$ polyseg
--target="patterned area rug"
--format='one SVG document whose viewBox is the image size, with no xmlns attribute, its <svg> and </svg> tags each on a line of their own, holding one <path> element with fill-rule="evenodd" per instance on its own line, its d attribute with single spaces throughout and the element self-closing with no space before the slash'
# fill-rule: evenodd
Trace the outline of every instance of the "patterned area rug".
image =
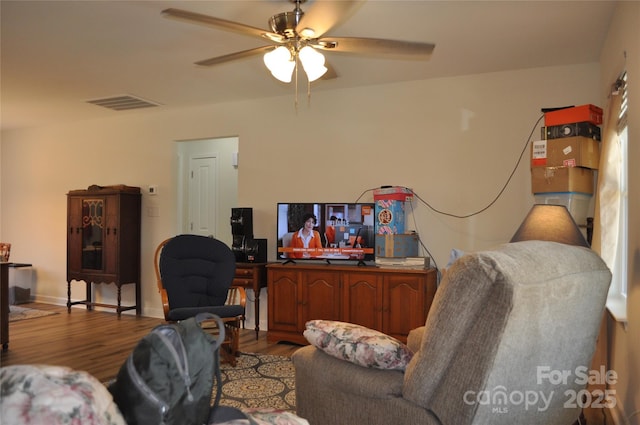
<svg viewBox="0 0 640 425">
<path fill-rule="evenodd" d="M 273 408 L 295 412 L 295 381 L 293 365 L 289 358 L 281 356 L 243 353 L 238 359 L 236 367 L 232 367 L 224 362 L 221 366 L 221 371 L 223 386 L 220 404 L 241 409 L 252 408 Z"/>
<path fill-rule="evenodd" d="M 22 307 L 11 305 L 9 313 L 9 322 L 13 322 L 28 319 L 42 317 L 51 315 L 58 314 L 58 313 L 54 311 L 50 311 L 40 310 Z"/>
</svg>

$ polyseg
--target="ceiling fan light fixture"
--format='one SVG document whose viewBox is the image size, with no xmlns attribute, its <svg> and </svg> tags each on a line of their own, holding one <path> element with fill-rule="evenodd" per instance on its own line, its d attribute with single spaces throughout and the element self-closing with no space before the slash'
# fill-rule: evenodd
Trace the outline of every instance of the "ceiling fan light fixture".
<svg viewBox="0 0 640 425">
<path fill-rule="evenodd" d="M 299 57 L 309 81 L 312 82 L 323 76 L 328 70 L 324 65 L 325 61 L 324 55 L 310 46 L 304 46 L 299 53 Z"/>
<path fill-rule="evenodd" d="M 291 82 L 293 71 L 295 67 L 295 63 L 288 48 L 284 46 L 280 46 L 275 49 L 265 54 L 263 59 L 266 66 L 275 78 L 285 83 Z"/>
<path fill-rule="evenodd" d="M 315 31 L 311 28 L 305 28 L 301 30 L 299 34 L 304 38 L 309 39 L 311 39 L 315 37 Z"/>
</svg>

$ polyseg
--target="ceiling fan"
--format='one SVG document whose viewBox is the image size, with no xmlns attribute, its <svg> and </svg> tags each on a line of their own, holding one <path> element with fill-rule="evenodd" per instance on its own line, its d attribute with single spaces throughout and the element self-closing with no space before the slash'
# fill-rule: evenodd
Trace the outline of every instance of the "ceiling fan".
<svg viewBox="0 0 640 425">
<path fill-rule="evenodd" d="M 325 36 L 331 29 L 348 18 L 363 4 L 363 0 L 357 1 L 314 0 L 306 14 L 299 6 L 307 0 L 288 0 L 296 5 L 293 11 L 276 14 L 269 19 L 270 31 L 223 19 L 179 9 L 171 8 L 162 11 L 164 16 L 195 23 L 204 24 L 250 36 L 257 37 L 267 41 L 269 45 L 259 47 L 198 61 L 196 65 L 211 66 L 264 53 L 264 62 L 274 77 L 286 83 L 290 82 L 293 71 L 298 69 L 298 63 L 301 63 L 309 82 L 322 78 L 335 78 L 336 74 L 326 62 L 320 51 L 368 55 L 380 55 L 397 59 L 428 60 L 436 45 L 428 43 L 371 38 Z"/>
</svg>

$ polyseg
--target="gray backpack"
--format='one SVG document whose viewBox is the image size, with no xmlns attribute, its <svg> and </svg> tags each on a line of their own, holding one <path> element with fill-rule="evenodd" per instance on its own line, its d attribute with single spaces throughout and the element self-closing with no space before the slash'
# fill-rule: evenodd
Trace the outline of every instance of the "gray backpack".
<svg viewBox="0 0 640 425">
<path fill-rule="evenodd" d="M 202 313 L 195 317 L 175 323 L 159 325 L 141 339 L 120 369 L 115 381 L 109 385 L 109 390 L 128 425 L 193 425 L 212 424 L 233 419 L 250 419 L 238 409 L 220 406 L 221 380 L 219 362 L 219 348 L 224 339 L 224 325 L 220 317 L 207 313 Z M 215 320 L 220 333 L 217 338 L 202 330 L 201 323 L 206 320 Z M 214 376 L 217 386 L 215 401 L 211 401 L 214 383 Z"/>
</svg>

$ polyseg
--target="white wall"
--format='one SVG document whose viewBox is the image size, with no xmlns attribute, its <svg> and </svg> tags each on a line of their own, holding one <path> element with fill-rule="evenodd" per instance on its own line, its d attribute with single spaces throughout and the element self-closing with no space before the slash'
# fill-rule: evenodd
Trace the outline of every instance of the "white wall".
<svg viewBox="0 0 640 425">
<path fill-rule="evenodd" d="M 463 216 L 487 206 L 504 186 L 532 130 L 538 139 L 540 108 L 571 104 L 598 103 L 599 64 L 584 65 L 544 68 L 421 81 L 312 94 L 310 108 L 302 101 L 296 113 L 290 92 L 279 98 L 179 110 L 123 112 L 122 118 L 66 123 L 48 127 L 3 132 L 2 137 L 2 190 L 1 239 L 13 243 L 12 260 L 32 263 L 37 274 L 36 299 L 59 304 L 66 302 L 66 191 L 95 184 L 160 185 L 159 196 L 142 196 L 142 290 L 144 315 L 162 315 L 152 267 L 153 250 L 162 239 L 177 233 L 177 168 L 174 141 L 239 136 L 238 206 L 254 208 L 254 235 L 269 240 L 269 259 L 274 259 L 277 201 L 353 201 L 366 190 L 388 184 L 408 186 L 436 209 Z M 464 220 L 438 215 L 419 202 L 414 202 L 415 226 L 440 267 L 446 265 L 451 249 L 474 250 L 508 241 L 532 204 L 527 150 L 513 178 L 500 199 L 483 214 Z M 144 212 L 151 203 L 160 210 L 160 217 L 147 217 Z M 132 300 L 133 289 L 124 287 L 123 300 Z M 80 298 L 83 288 L 76 284 L 73 294 Z M 361 200 L 372 200 L 370 191 Z"/>
</svg>

